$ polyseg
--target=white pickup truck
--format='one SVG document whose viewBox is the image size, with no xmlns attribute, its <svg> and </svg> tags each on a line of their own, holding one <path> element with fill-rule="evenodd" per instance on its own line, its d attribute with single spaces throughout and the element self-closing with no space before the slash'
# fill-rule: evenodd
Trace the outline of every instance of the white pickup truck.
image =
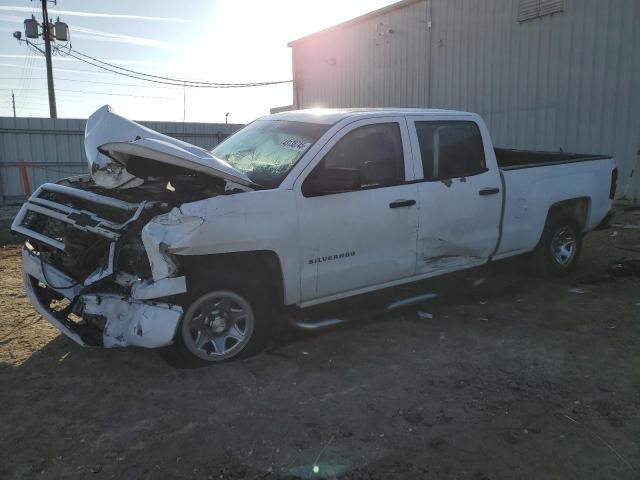
<svg viewBox="0 0 640 480">
<path fill-rule="evenodd" d="M 276 319 L 291 316 L 302 324 L 310 307 L 476 266 L 515 255 L 529 254 L 539 273 L 560 276 L 574 267 L 580 254 L 582 237 L 606 217 L 615 194 L 617 171 L 612 157 L 495 149 L 483 120 L 474 113 L 439 110 L 397 109 L 307 110 L 268 115 L 251 123 L 210 151 L 162 135 L 115 114 L 107 105 L 93 114 L 87 122 L 85 146 L 91 173 L 42 185 L 23 206 L 11 228 L 26 238 L 22 256 L 26 291 L 38 312 L 79 345 L 167 347 L 172 356 L 216 363 L 253 354 L 266 345 Z"/>
</svg>

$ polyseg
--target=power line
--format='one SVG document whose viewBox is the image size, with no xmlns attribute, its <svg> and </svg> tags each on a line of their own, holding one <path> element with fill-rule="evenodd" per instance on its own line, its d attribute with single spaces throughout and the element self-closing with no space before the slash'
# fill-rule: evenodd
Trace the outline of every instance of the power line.
<svg viewBox="0 0 640 480">
<path fill-rule="evenodd" d="M 33 77 L 33 68 L 35 63 L 35 59 L 33 57 L 25 58 L 25 59 L 21 73 L 22 78 L 20 82 L 21 86 L 26 88 L 30 88 Z M 26 101 L 29 94 L 27 94 L 21 97 L 19 101 L 19 105 L 17 109 L 19 112 L 24 106 Z M 37 10 L 35 3 L 32 3 L 31 7 L 31 11 L 32 17 L 36 14 Z"/>
<path fill-rule="evenodd" d="M 74 74 L 93 75 L 116 76 L 110 73 L 93 69 L 69 69 L 62 67 L 64 68 L 56 68 L 57 71 L 64 72 L 68 72 Z M 0 64 L 1 66 L 9 67 L 20 68 L 20 65 L 8 64 Z M 34 66 L 33 68 L 37 70 L 45 70 L 45 67 Z M 28 57 L 34 61 L 39 59 L 39 57 L 32 56 Z"/>
<path fill-rule="evenodd" d="M 43 106 L 48 106 L 48 102 L 44 99 L 30 99 L 23 104 L 23 108 Z M 87 105 L 86 97 L 78 98 L 80 97 L 68 97 L 64 96 L 64 103 L 72 103 L 80 105 Z M 12 106 L 9 102 L 6 105 L 8 109 Z"/>
<path fill-rule="evenodd" d="M 83 62 L 98 68 L 115 74 L 120 75 L 138 80 L 141 80 L 153 83 L 171 85 L 178 86 L 176 85 L 184 86 L 184 85 L 166 81 L 143 78 L 130 74 L 112 69 L 99 64 L 93 63 L 82 58 L 74 55 L 68 52 L 65 52 L 66 54 Z M 202 88 L 238 88 L 236 87 L 210 86 L 208 85 L 188 85 L 189 87 Z"/>
<path fill-rule="evenodd" d="M 68 92 L 84 94 L 107 95 L 119 96 L 132 97 L 144 98 L 167 99 L 171 99 L 171 97 L 153 96 L 126 94 L 111 93 L 90 91 L 79 90 L 63 89 L 56 89 L 57 92 Z M 33 88 L 28 90 L 38 91 L 42 91 L 42 89 Z M 13 89 L 0 88 L 0 90 L 10 91 Z M 22 89 L 23 91 L 27 89 Z"/>
<path fill-rule="evenodd" d="M 183 87 L 155 86 L 151 85 L 137 84 L 114 82 L 107 82 L 88 80 L 84 80 L 74 79 L 63 77 L 56 77 L 56 81 L 67 81 L 77 83 L 83 83 L 98 84 L 118 86 L 127 86 L 143 88 L 177 90 Z M 20 80 L 20 77 L 4 77 L 0 76 L 0 80 Z M 32 79 L 37 80 L 46 80 L 46 77 L 32 77 Z"/>
<path fill-rule="evenodd" d="M 225 87 L 240 86 L 256 86 L 285 83 L 289 83 L 293 80 L 276 81 L 272 82 L 231 83 L 207 82 L 199 81 L 195 81 L 170 77 L 154 75 L 136 71 L 122 67 L 100 60 L 76 50 L 72 51 L 79 55 L 108 66 L 114 68 L 137 75 L 174 82 L 181 85 L 188 84 L 219 86 Z"/>
<path fill-rule="evenodd" d="M 23 87 L 28 88 L 31 86 L 32 77 L 35 60 L 32 56 L 28 58 L 25 58 L 25 62 L 23 64 L 23 68 L 21 72 L 21 83 Z M 20 112 L 27 98 L 28 94 L 19 99 L 19 104 L 17 110 Z M 35 12 L 35 7 L 33 9 Z"/>
<path fill-rule="evenodd" d="M 117 74 L 143 81 L 184 87 L 184 86 L 200 88 L 242 88 L 290 83 L 292 80 L 244 83 L 229 83 L 207 82 L 195 81 L 148 74 L 118 66 L 98 59 L 78 51 L 67 48 L 65 51 L 58 47 L 58 51 L 73 58 L 98 68 Z"/>
</svg>

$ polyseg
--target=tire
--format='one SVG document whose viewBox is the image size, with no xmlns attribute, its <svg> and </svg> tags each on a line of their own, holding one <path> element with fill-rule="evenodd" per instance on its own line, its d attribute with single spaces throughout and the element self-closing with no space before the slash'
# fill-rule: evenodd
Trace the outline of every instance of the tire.
<svg viewBox="0 0 640 480">
<path fill-rule="evenodd" d="M 536 248 L 532 253 L 531 260 L 534 271 L 541 276 L 548 278 L 557 278 L 569 274 L 576 266 L 582 250 L 582 231 L 579 223 L 571 213 L 557 213 L 550 216 L 547 221 L 540 240 Z"/>
<path fill-rule="evenodd" d="M 242 359 L 257 354 L 266 347 L 270 339 L 273 320 L 273 314 L 268 297 L 257 285 L 244 283 L 237 278 L 216 279 L 214 282 L 202 275 L 194 277 L 194 289 L 184 297 L 183 305 L 184 313 L 179 325 L 173 344 L 161 350 L 162 357 L 171 365 L 180 368 L 190 368 Z"/>
</svg>

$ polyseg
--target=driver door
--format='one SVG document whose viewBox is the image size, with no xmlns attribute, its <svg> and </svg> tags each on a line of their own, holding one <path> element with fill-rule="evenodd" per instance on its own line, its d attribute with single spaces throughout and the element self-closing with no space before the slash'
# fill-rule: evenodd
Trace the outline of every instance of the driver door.
<svg viewBox="0 0 640 480">
<path fill-rule="evenodd" d="M 340 298 L 376 286 L 400 280 L 414 275 L 416 266 L 416 246 L 418 230 L 418 195 L 417 186 L 408 182 L 414 179 L 413 165 L 406 121 L 401 117 L 386 117 L 359 121 L 345 127 L 322 149 L 297 181 L 295 187 L 301 239 L 301 285 L 302 301 L 312 305 L 314 300 L 330 297 Z"/>
</svg>

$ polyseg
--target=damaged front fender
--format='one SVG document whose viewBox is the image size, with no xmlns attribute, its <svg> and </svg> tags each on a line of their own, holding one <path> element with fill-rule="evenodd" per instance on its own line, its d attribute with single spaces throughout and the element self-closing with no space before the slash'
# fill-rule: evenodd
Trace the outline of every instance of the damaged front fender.
<svg viewBox="0 0 640 480">
<path fill-rule="evenodd" d="M 199 228 L 204 222 L 204 218 L 199 216 L 184 216 L 179 208 L 174 208 L 169 212 L 155 217 L 142 229 L 141 236 L 150 263 L 153 280 L 157 282 L 165 278 L 173 276 L 177 270 L 177 265 L 173 256 L 170 252 L 170 248 L 178 243 L 187 241 Z"/>
</svg>

